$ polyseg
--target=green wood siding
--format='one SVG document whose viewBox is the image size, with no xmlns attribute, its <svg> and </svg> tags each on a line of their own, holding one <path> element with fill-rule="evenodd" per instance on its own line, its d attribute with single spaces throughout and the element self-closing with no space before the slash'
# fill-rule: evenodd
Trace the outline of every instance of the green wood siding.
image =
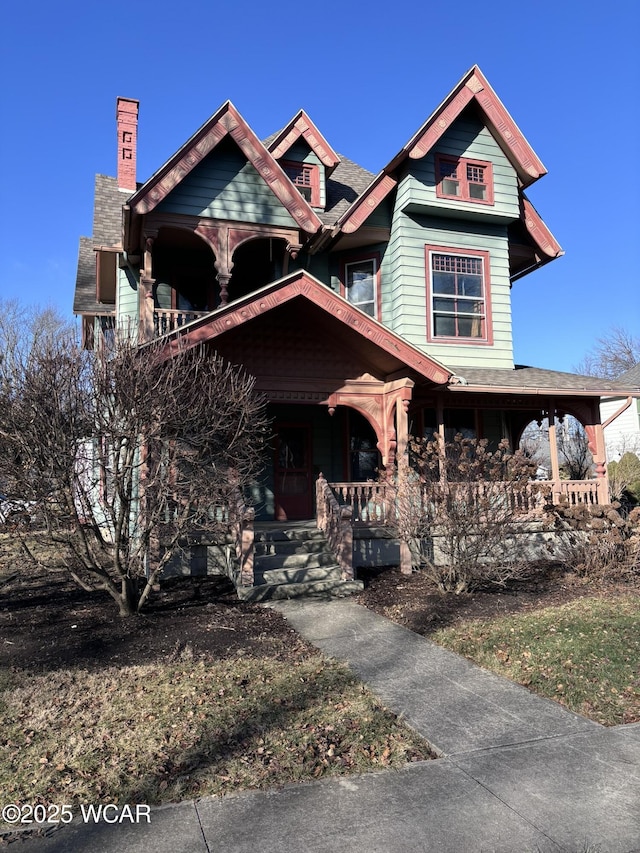
<svg viewBox="0 0 640 853">
<path fill-rule="evenodd" d="M 158 205 L 157 211 L 205 217 L 290 227 L 296 227 L 296 223 L 254 167 L 247 160 L 235 143 L 224 140 Z"/>
<path fill-rule="evenodd" d="M 513 352 L 511 328 L 511 310 L 507 230 L 506 225 L 446 219 L 419 215 L 409 215 L 398 210 L 395 215 L 389 245 L 382 264 L 382 319 L 392 330 L 446 365 L 503 368 L 513 368 Z M 481 250 L 490 252 L 490 286 L 493 333 L 493 344 L 458 343 L 432 343 L 427 341 L 427 299 L 425 257 L 426 244 L 469 250 Z"/>
<path fill-rule="evenodd" d="M 138 319 L 138 283 L 135 276 L 131 270 L 118 268 L 117 291 L 117 320 L 118 328 L 123 331 L 131 331 L 137 335 Z"/>
<path fill-rule="evenodd" d="M 507 222 L 519 217 L 517 177 L 514 169 L 488 129 L 472 117 L 465 117 L 457 120 L 438 142 L 434 149 L 420 160 L 410 162 L 408 173 L 398 197 L 398 206 L 403 209 L 439 209 L 448 215 L 461 213 L 476 218 L 480 217 L 497 218 Z M 490 205 L 436 198 L 435 156 L 436 152 L 447 155 L 491 162 L 493 169 L 494 204 Z"/>
</svg>

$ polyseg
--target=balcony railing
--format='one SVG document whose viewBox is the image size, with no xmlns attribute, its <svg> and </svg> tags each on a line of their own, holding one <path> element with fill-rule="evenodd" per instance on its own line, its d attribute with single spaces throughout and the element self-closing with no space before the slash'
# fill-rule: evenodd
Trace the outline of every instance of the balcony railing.
<svg viewBox="0 0 640 853">
<path fill-rule="evenodd" d="M 156 308 L 154 311 L 154 333 L 157 337 L 163 335 L 191 322 L 196 319 L 210 312 L 203 311 L 172 309 L 162 309 Z"/>
</svg>

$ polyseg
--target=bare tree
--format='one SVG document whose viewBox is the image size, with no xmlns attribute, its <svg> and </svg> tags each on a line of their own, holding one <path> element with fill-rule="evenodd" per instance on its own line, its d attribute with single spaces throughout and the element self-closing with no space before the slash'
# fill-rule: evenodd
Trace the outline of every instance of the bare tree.
<svg viewBox="0 0 640 853">
<path fill-rule="evenodd" d="M 77 582 L 86 589 L 105 589 L 117 603 L 122 616 L 138 612 L 146 603 L 152 587 L 180 545 L 200 530 L 224 542 L 230 521 L 228 508 L 236 494 L 258 474 L 268 433 L 264 402 L 254 391 L 254 380 L 204 348 L 170 353 L 157 343 L 142 350 L 125 338 L 111 351 L 84 352 L 72 338 L 56 331 L 38 336 L 20 355 L 4 359 L 12 367 L 4 371 L 0 388 L 0 478 L 23 500 L 36 503 L 48 536 Z"/>
<path fill-rule="evenodd" d="M 633 367 L 640 361 L 640 338 L 622 327 L 614 326 L 604 335 L 598 339 L 594 347 L 574 368 L 579 374 L 614 379 Z"/>
<path fill-rule="evenodd" d="M 571 480 L 588 479 L 593 475 L 594 465 L 586 431 L 580 422 L 571 415 L 566 415 L 556 422 L 556 442 L 562 478 Z M 548 417 L 540 421 L 529 424 L 523 433 L 520 443 L 522 451 L 549 476 L 551 468 L 549 425 Z"/>
</svg>

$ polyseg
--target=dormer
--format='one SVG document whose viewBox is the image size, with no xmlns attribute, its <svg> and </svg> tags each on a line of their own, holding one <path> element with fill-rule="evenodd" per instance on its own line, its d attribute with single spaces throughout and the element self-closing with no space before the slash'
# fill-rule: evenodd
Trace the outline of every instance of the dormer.
<svg viewBox="0 0 640 853">
<path fill-rule="evenodd" d="M 317 210 L 324 210 L 327 203 L 326 181 L 341 160 L 304 111 L 300 110 L 287 125 L 268 142 L 267 148 L 311 207 Z"/>
</svg>

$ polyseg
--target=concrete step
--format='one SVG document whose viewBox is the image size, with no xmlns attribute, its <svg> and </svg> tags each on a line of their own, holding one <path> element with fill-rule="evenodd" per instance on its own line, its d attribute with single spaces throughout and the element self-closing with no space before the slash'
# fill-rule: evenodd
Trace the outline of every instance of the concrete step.
<svg viewBox="0 0 640 853">
<path fill-rule="evenodd" d="M 255 542 L 304 542 L 316 540 L 324 541 L 324 534 L 316 527 L 311 525 L 296 527 L 259 527 L 257 524 L 254 529 L 254 534 Z"/>
<path fill-rule="evenodd" d="M 341 580 L 341 570 L 334 560 L 331 564 L 321 567 L 278 569 L 267 570 L 263 572 L 258 569 L 254 569 L 255 584 L 260 584 L 264 583 L 268 584 L 301 583 L 328 580 Z"/>
<path fill-rule="evenodd" d="M 293 540 L 285 539 L 286 540 L 254 541 L 255 556 L 285 555 L 301 553 L 319 553 L 325 551 L 327 547 L 326 541 L 322 538 L 315 538 L 307 540 L 303 540 L 297 539 Z"/>
<path fill-rule="evenodd" d="M 365 587 L 361 581 L 327 580 L 318 580 L 313 582 L 303 583 L 263 584 L 252 587 L 237 587 L 237 593 L 239 598 L 244 601 L 255 602 L 303 597 L 318 597 L 323 598 L 348 596 L 361 591 Z"/>
<path fill-rule="evenodd" d="M 254 571 L 260 570 L 262 572 L 274 569 L 290 569 L 313 568 L 329 565 L 335 562 L 335 558 L 332 553 L 326 550 L 319 553 L 298 553 L 285 555 L 275 554 L 264 556 L 256 556 L 254 563 Z"/>
</svg>

